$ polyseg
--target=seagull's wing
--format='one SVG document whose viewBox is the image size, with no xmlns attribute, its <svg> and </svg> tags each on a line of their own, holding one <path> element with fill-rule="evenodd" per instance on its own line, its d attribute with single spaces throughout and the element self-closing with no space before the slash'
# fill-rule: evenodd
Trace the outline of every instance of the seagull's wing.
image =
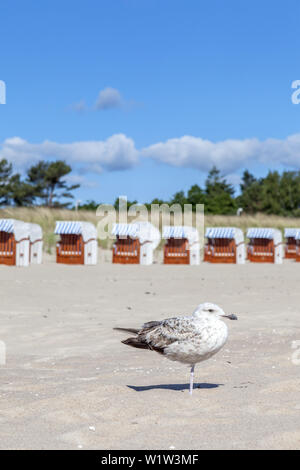
<svg viewBox="0 0 300 470">
<path fill-rule="evenodd" d="M 148 322 L 144 324 L 143 323 L 142 329 L 146 329 L 156 327 L 162 324 L 162 321 L 150 321 L 152 322 Z"/>
<path fill-rule="evenodd" d="M 135 348 L 148 349 L 153 350 L 162 354 L 163 354 L 166 347 L 177 341 L 183 341 L 191 337 L 195 333 L 193 325 L 189 317 L 177 317 L 165 320 L 161 322 L 150 322 L 145 324 L 136 337 L 128 339 L 122 342 Z"/>
</svg>

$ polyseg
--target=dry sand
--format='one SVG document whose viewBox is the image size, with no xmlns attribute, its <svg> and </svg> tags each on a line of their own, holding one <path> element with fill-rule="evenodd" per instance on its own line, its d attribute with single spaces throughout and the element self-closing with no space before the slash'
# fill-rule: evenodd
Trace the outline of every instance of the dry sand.
<svg viewBox="0 0 300 470">
<path fill-rule="evenodd" d="M 300 366 L 292 363 L 292 341 L 300 340 L 300 295 L 299 290 L 300 264 L 285 262 L 282 266 L 264 265 L 227 266 L 203 264 L 198 267 L 152 265 L 148 267 L 111 265 L 108 261 L 95 267 L 57 266 L 49 259 L 44 265 L 21 269 L 0 266 L 1 306 L 0 340 L 5 341 L 7 348 L 7 364 L 0 367 L 0 449 L 160 449 L 253 449 L 300 448 Z M 188 393 L 189 370 L 186 366 L 170 362 L 153 352 L 132 349 L 121 344 L 122 333 L 111 331 L 114 326 L 140 326 L 143 322 L 191 312 L 202 301 L 213 301 L 229 312 L 238 314 L 239 322 L 229 322 L 230 334 L 228 343 L 217 356 L 196 367 L 195 379 L 197 388 L 191 398 Z"/>
</svg>

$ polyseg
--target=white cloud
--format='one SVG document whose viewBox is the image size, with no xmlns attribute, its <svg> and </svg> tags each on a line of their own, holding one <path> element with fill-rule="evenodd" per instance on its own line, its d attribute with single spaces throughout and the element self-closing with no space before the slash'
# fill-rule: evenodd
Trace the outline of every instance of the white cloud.
<svg viewBox="0 0 300 470">
<path fill-rule="evenodd" d="M 119 108 L 122 106 L 123 102 L 120 92 L 116 89 L 111 87 L 108 87 L 100 91 L 99 95 L 96 102 L 96 109 L 101 110 L 106 110 L 114 108 Z"/>
<path fill-rule="evenodd" d="M 66 175 L 65 179 L 69 185 L 75 185 L 79 184 L 82 187 L 90 189 L 98 187 L 99 184 L 95 181 L 91 181 L 81 174 L 74 174 L 74 173 Z"/>
<path fill-rule="evenodd" d="M 294 168 L 300 169 L 300 134 L 296 134 L 287 137 L 286 139 L 268 139 L 261 141 L 255 138 L 240 140 L 234 139 L 230 139 L 218 142 L 214 142 L 200 138 L 191 136 L 185 136 L 157 143 L 146 148 L 142 149 L 142 155 L 164 163 L 179 167 L 184 167 L 195 168 L 203 171 L 207 171 L 215 164 L 223 173 L 228 174 L 242 168 L 249 166 L 254 163 L 263 164 L 267 166 L 278 164 Z"/>
<path fill-rule="evenodd" d="M 72 104 L 67 108 L 70 110 L 78 113 L 82 113 L 86 111 L 103 111 L 113 109 L 120 108 L 124 111 L 130 111 L 135 108 L 141 106 L 141 103 L 138 103 L 132 100 L 125 100 L 118 89 L 111 87 L 107 87 L 99 92 L 97 99 L 93 106 L 88 106 L 85 100 L 81 100 Z"/>
<path fill-rule="evenodd" d="M 296 168 L 300 168 L 300 134 L 294 134 L 282 140 L 271 138 L 273 139 L 268 139 L 261 144 L 260 161 L 263 163 L 267 163 L 271 162 Z"/>
<path fill-rule="evenodd" d="M 0 159 L 5 158 L 14 164 L 17 169 L 23 169 L 42 159 L 65 159 L 69 164 L 76 163 L 81 164 L 85 170 L 91 170 L 96 172 L 122 170 L 133 167 L 138 161 L 138 152 L 135 147 L 134 141 L 123 134 L 116 134 L 103 141 L 82 141 L 70 143 L 58 143 L 49 141 L 45 141 L 39 144 L 32 144 L 23 139 L 17 137 L 6 139 L 0 147 Z"/>
<path fill-rule="evenodd" d="M 22 170 L 42 159 L 64 159 L 71 165 L 76 163 L 80 169 L 80 173 L 122 170 L 134 167 L 141 158 L 150 158 L 173 166 L 194 168 L 207 173 L 214 164 L 234 182 L 238 181 L 237 176 L 232 176 L 244 168 L 251 168 L 252 164 L 268 167 L 279 165 L 291 168 L 300 169 L 300 134 L 291 135 L 284 139 L 268 139 L 261 141 L 255 138 L 241 140 L 231 139 L 218 142 L 214 142 L 197 137 L 187 136 L 172 139 L 154 144 L 140 150 L 136 149 L 134 141 L 130 138 L 123 134 L 116 134 L 102 141 L 81 141 L 69 143 L 59 143 L 47 140 L 41 143 L 33 144 L 19 137 L 7 138 L 0 146 L 0 159 L 5 158 L 14 164 L 15 169 Z"/>
<path fill-rule="evenodd" d="M 255 156 L 260 145 L 258 139 L 234 140 L 227 140 L 215 143 L 201 138 L 190 136 L 182 136 L 184 137 L 172 139 L 152 145 L 142 150 L 143 155 L 164 163 L 179 167 L 185 167 L 196 168 L 203 171 L 207 171 L 214 165 L 225 172 L 230 172 L 240 167 L 244 166 L 247 161 Z"/>
</svg>

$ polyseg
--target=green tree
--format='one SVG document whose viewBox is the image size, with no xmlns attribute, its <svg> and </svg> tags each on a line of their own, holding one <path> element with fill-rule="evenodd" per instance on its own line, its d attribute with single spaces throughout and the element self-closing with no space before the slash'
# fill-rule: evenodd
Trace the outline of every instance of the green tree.
<svg viewBox="0 0 300 470">
<path fill-rule="evenodd" d="M 242 177 L 242 182 L 240 186 L 242 192 L 244 192 L 252 186 L 257 180 L 248 170 L 245 170 Z"/>
<path fill-rule="evenodd" d="M 157 205 L 161 206 L 162 204 L 166 204 L 166 202 L 161 199 L 157 198 L 154 199 L 150 202 L 152 203 L 145 203 L 146 208 L 150 211 L 151 210 L 151 206 L 153 205 Z"/>
<path fill-rule="evenodd" d="M 132 201 L 127 200 L 127 210 L 133 205 L 135 205 L 139 203 L 136 200 Z M 119 198 L 117 198 L 114 203 L 114 207 L 118 212 L 119 208 Z M 121 207 L 122 205 L 122 197 L 121 199 Z"/>
<path fill-rule="evenodd" d="M 161 205 L 165 203 L 166 202 L 161 199 L 157 198 L 156 198 L 154 199 L 153 199 L 150 205 L 152 204 L 156 204 Z"/>
<path fill-rule="evenodd" d="M 189 190 L 187 194 L 187 201 L 188 203 L 193 205 L 193 207 L 194 209 L 197 204 L 205 204 L 206 200 L 205 194 L 203 190 L 196 184 L 189 189 Z"/>
<path fill-rule="evenodd" d="M 30 206 L 34 203 L 35 197 L 35 188 L 27 182 L 22 181 L 20 174 L 15 174 L 10 177 L 9 183 L 9 198 L 11 202 L 15 205 L 20 207 L 23 206 Z"/>
<path fill-rule="evenodd" d="M 234 214 L 237 208 L 236 202 L 234 198 L 234 190 L 232 185 L 228 184 L 225 178 L 221 176 L 220 171 L 214 166 L 210 171 L 207 178 L 205 185 L 205 212 L 213 214 Z"/>
<path fill-rule="evenodd" d="M 5 159 L 1 159 L 3 160 L 0 160 L 0 205 L 6 205 L 9 203 L 10 197 L 9 181 L 12 173 L 12 165 L 8 163 L 9 162 Z"/>
<path fill-rule="evenodd" d="M 176 192 L 171 199 L 170 202 L 171 205 L 175 204 L 179 204 L 183 209 L 184 204 L 187 204 L 187 199 L 185 195 L 184 191 L 178 191 L 180 192 Z"/>
<path fill-rule="evenodd" d="M 96 211 L 97 209 L 101 203 L 98 203 L 93 200 L 89 200 L 82 204 L 79 204 L 78 206 L 78 210 L 85 210 Z"/>
<path fill-rule="evenodd" d="M 64 177 L 71 173 L 72 169 L 65 161 L 59 161 L 52 162 L 40 161 L 37 165 L 33 166 L 28 170 L 27 177 L 27 182 L 35 188 L 35 197 L 41 199 L 46 207 L 65 207 L 69 206 L 70 202 L 61 202 L 61 199 L 70 199 L 74 198 L 72 191 L 73 191 L 81 186 L 78 184 L 72 185 L 68 185 Z"/>
<path fill-rule="evenodd" d="M 300 172 L 286 171 L 281 175 L 280 182 L 280 189 L 279 189 L 282 212 L 286 215 L 299 216 L 300 210 Z"/>
<path fill-rule="evenodd" d="M 281 204 L 280 189 L 280 174 L 276 171 L 269 171 L 266 177 L 262 179 L 261 186 L 261 208 L 262 212 L 269 214 L 279 215 L 283 215 L 284 211 Z"/>
<path fill-rule="evenodd" d="M 243 208 L 246 213 L 254 213 L 262 211 L 262 196 L 261 192 L 262 188 L 262 180 L 258 180 L 247 170 L 245 170 L 242 177 L 242 182 L 240 186 L 241 194 L 237 197 L 236 201 L 238 206 Z"/>
</svg>

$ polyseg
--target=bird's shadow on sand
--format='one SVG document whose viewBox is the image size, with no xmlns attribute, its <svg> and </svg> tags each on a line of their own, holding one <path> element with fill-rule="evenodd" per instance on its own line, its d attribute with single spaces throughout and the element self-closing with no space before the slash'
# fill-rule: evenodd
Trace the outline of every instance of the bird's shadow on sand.
<svg viewBox="0 0 300 470">
<path fill-rule="evenodd" d="M 138 392 L 160 389 L 179 391 L 189 390 L 189 384 L 158 384 L 160 385 L 139 386 L 127 385 L 127 387 L 134 390 Z M 194 386 L 194 390 L 199 389 L 210 389 L 217 388 L 224 385 L 225 384 L 203 383 L 195 383 Z"/>
</svg>

